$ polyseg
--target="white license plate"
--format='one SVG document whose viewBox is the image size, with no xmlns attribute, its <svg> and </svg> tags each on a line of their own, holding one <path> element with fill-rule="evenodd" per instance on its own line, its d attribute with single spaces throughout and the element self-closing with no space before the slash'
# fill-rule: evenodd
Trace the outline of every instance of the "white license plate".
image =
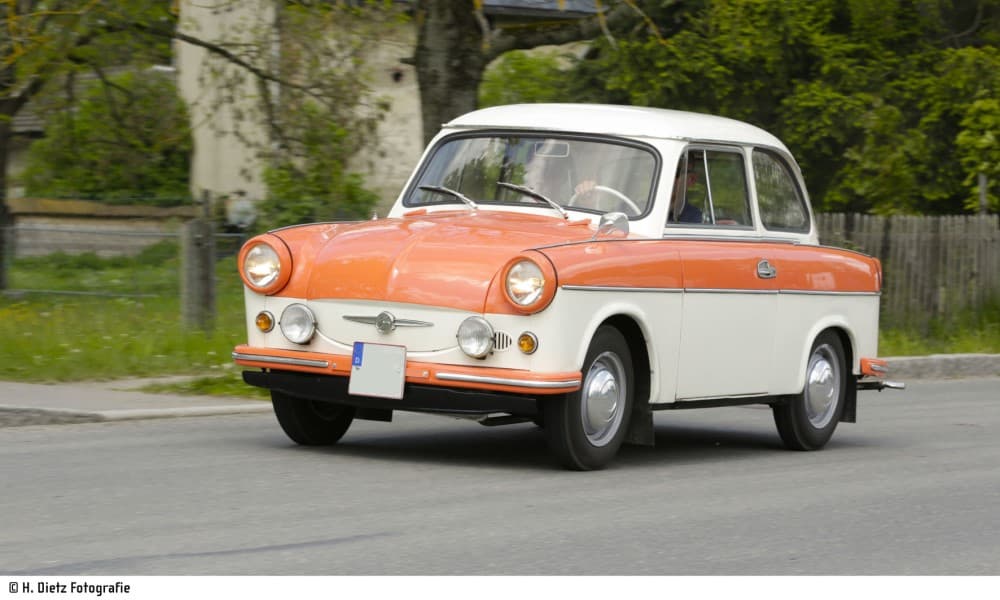
<svg viewBox="0 0 1000 600">
<path fill-rule="evenodd" d="M 351 375 L 349 381 L 349 394 L 396 399 L 402 399 L 405 379 L 406 348 L 402 346 L 355 342 L 353 347 Z"/>
</svg>

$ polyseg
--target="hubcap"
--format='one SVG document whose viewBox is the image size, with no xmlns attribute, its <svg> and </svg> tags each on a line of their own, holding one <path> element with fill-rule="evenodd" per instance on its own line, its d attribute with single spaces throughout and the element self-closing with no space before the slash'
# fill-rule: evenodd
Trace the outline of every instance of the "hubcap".
<svg viewBox="0 0 1000 600">
<path fill-rule="evenodd" d="M 817 429 L 821 429 L 828 425 L 832 419 L 839 401 L 841 389 L 841 380 L 840 365 L 834 350 L 830 345 L 824 344 L 816 349 L 810 358 L 807 370 L 807 384 L 805 390 L 805 405 L 806 415 L 811 424 Z"/>
<path fill-rule="evenodd" d="M 584 432 L 589 442 L 595 446 L 603 446 L 609 443 L 619 429 L 622 419 L 625 405 L 626 383 L 623 364 L 616 354 L 609 352 L 604 352 L 595 359 L 586 375 L 581 392 L 582 398 L 581 414 Z"/>
</svg>

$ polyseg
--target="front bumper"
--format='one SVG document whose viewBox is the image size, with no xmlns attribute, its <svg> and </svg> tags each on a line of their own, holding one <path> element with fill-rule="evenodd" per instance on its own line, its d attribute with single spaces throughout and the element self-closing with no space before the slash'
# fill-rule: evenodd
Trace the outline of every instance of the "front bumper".
<svg viewBox="0 0 1000 600">
<path fill-rule="evenodd" d="M 532 396 L 561 394 L 575 391 L 581 387 L 581 372 L 537 373 L 533 371 L 445 364 L 407 360 L 405 370 L 405 385 L 434 386 L 438 387 L 500 392 Z M 345 389 L 351 372 L 352 356 L 239 345 L 234 349 L 233 360 L 241 366 L 284 370 L 330 376 L 344 380 Z"/>
<path fill-rule="evenodd" d="M 366 409 L 399 410 L 469 416 L 475 417 L 501 413 L 530 419 L 538 416 L 538 403 L 534 397 L 518 394 L 432 386 L 406 382 L 401 400 L 349 395 L 348 390 L 349 380 L 345 377 L 321 375 L 289 371 L 272 370 L 268 371 L 243 371 L 243 378 L 246 383 L 306 400 L 327 401 Z"/>
</svg>

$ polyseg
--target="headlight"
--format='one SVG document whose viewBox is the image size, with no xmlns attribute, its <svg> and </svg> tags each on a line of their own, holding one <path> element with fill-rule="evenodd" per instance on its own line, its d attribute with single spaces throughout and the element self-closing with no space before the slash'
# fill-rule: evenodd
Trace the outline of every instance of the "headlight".
<svg viewBox="0 0 1000 600">
<path fill-rule="evenodd" d="M 256 292 L 263 294 L 273 294 L 279 292 L 288 282 L 291 276 L 292 262 L 290 251 L 279 237 L 269 234 L 265 234 L 249 240 L 241 249 L 238 259 L 239 271 L 244 284 Z"/>
<path fill-rule="evenodd" d="M 280 260 L 273 248 L 265 244 L 258 244 L 250 249 L 244 258 L 243 269 L 246 277 L 254 287 L 265 288 L 278 279 L 281 269 Z"/>
<path fill-rule="evenodd" d="M 518 306 L 527 307 L 537 302 L 544 292 L 546 283 L 545 277 L 540 267 L 532 261 L 525 259 L 516 263 L 508 270 L 506 280 L 506 289 L 508 297 Z"/>
<path fill-rule="evenodd" d="M 290 341 L 297 344 L 307 344 L 312 338 L 316 329 L 316 322 L 313 312 L 306 306 L 302 304 L 291 304 L 284 309 L 279 320 L 279 326 L 284 336 Z"/>
<path fill-rule="evenodd" d="M 459 346 L 464 353 L 474 358 L 484 358 L 493 350 L 494 342 L 494 330 L 484 318 L 477 316 L 473 316 L 466 319 L 460 324 L 457 335 Z"/>
</svg>

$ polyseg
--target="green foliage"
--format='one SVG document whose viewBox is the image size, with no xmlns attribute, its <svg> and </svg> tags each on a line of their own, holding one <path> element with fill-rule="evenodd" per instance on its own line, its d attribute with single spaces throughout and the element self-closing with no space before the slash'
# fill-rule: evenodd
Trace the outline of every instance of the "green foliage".
<svg viewBox="0 0 1000 600">
<path fill-rule="evenodd" d="M 814 203 L 820 209 L 886 213 L 959 213 L 977 206 L 976 172 L 987 172 L 995 186 L 997 113 L 995 99 L 1000 96 L 1000 55 L 994 45 L 1000 38 L 1000 0 L 967 1 L 891 0 L 876 3 L 860 0 L 818 0 L 814 2 L 789 2 L 782 0 L 733 0 L 726 2 L 652 4 L 650 14 L 670 36 L 628 37 L 612 47 L 604 40 L 596 41 L 596 58 L 576 70 L 591 81 L 605 81 L 603 98 L 613 101 L 625 94 L 629 103 L 721 114 L 756 124 L 782 137 L 797 157 L 808 180 Z"/>
<path fill-rule="evenodd" d="M 178 95 L 171 77 L 160 73 L 145 71 L 124 74 L 111 78 L 107 85 L 96 83 L 88 86 L 75 106 L 51 113 L 46 120 L 46 137 L 30 145 L 24 177 L 27 193 L 36 196 L 91 198 L 111 202 L 142 198 L 154 204 L 171 204 L 188 195 L 188 176 L 192 147 L 186 107 Z"/>
<path fill-rule="evenodd" d="M 530 52 L 515 50 L 504 54 L 488 67 L 479 89 L 479 105 L 483 107 L 519 103 L 532 103 L 566 101 L 566 73 L 573 60 L 573 56 L 567 56 L 551 52 Z"/>
<path fill-rule="evenodd" d="M 1000 212 L 1000 195 L 997 191 L 1000 187 L 1000 138 L 1000 100 L 993 98 L 983 98 L 971 103 L 961 123 L 961 131 L 958 135 L 956 141 L 961 162 L 968 175 L 964 183 L 970 192 L 965 203 L 966 208 L 974 211 L 980 208 L 980 195 L 978 174 L 982 173 L 990 183 L 988 188 L 987 201 L 989 208 L 995 212 Z"/>
<path fill-rule="evenodd" d="M 314 221 L 363 218 L 369 216 L 378 199 L 376 195 L 363 187 L 363 179 L 359 174 L 347 172 L 345 165 L 351 156 L 350 132 L 311 102 L 305 101 L 290 124 L 300 133 L 294 143 L 296 147 L 293 152 L 276 156 L 264 173 L 264 180 L 269 190 L 269 198 L 260 205 L 258 223 L 269 228 Z"/>
<path fill-rule="evenodd" d="M 142 297 L 98 297 L 34 292 L 17 297 L 0 296 L 0 337 L 8 342 L 0 345 L 0 379 L 38 382 L 96 380 L 178 374 L 221 375 L 235 370 L 230 357 L 233 346 L 246 341 L 242 284 L 229 256 L 217 264 L 217 316 L 213 333 L 189 331 L 182 324 L 176 242 L 162 242 L 135 257 L 100 258 L 93 255 L 38 257 L 13 261 L 10 271 L 13 288 L 75 292 L 90 291 L 106 294 L 142 294 Z"/>
<path fill-rule="evenodd" d="M 263 175 L 270 196 L 259 206 L 258 228 L 269 228 L 312 221 L 368 218 L 379 197 L 364 186 L 364 177 L 350 168 L 353 159 L 363 150 L 377 146 L 376 128 L 388 105 L 373 96 L 367 86 L 367 75 L 357 53 L 377 34 L 377 28 L 392 25 L 394 12 L 379 4 L 368 2 L 363 4 L 337 3 L 320 10 L 298 3 L 290 3 L 281 14 L 280 27 L 295 34 L 283 39 L 280 72 L 304 84 L 286 86 L 278 97 L 269 98 L 266 108 L 271 137 L 278 150 L 265 149 L 261 152 L 268 164 Z M 336 44 L 329 41 L 330 31 L 338 32 Z"/>
</svg>

